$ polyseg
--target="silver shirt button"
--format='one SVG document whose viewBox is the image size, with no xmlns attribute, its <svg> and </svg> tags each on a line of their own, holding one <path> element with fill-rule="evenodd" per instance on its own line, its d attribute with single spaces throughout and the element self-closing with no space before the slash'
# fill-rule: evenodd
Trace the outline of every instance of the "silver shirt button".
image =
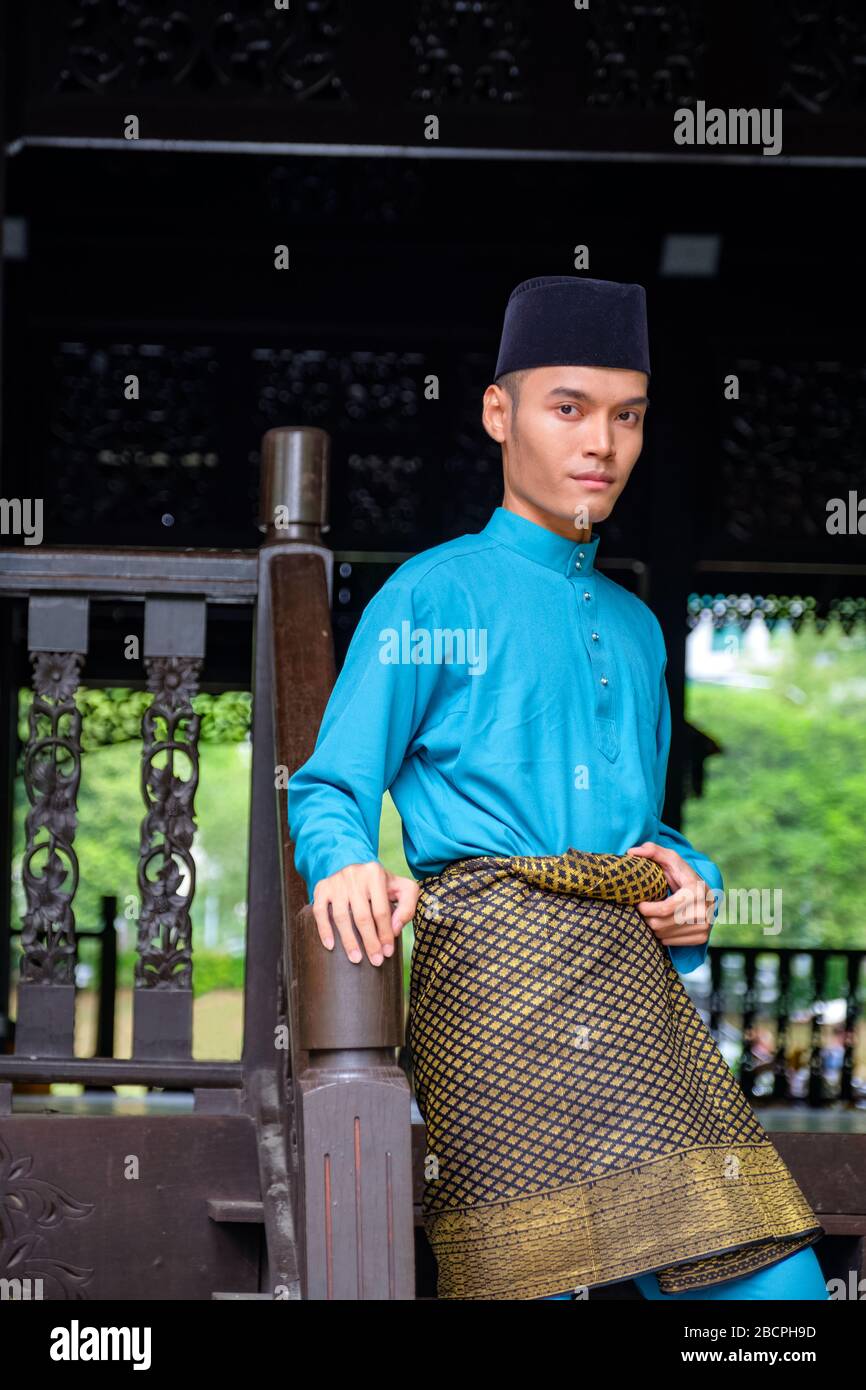
<svg viewBox="0 0 866 1390">
<path fill-rule="evenodd" d="M 599 639 L 599 635 L 597 632 L 593 631 L 591 635 L 593 641 L 598 641 Z"/>
<path fill-rule="evenodd" d="M 608 683 L 608 679 L 605 675 L 600 678 L 601 680 L 601 684 L 606 686 Z"/>
<path fill-rule="evenodd" d="M 591 595 L 590 591 L 584 591 L 584 592 L 583 596 L 585 600 L 589 600 L 591 597 Z"/>
</svg>

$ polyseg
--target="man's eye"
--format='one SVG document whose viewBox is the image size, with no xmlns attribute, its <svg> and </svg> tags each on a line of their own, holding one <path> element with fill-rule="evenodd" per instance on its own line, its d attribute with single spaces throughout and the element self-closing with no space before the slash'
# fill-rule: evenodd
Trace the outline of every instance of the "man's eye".
<svg viewBox="0 0 866 1390">
<path fill-rule="evenodd" d="M 622 412 L 620 418 L 623 418 L 627 416 L 632 416 L 637 422 L 640 418 L 637 411 L 630 410 Z"/>
<path fill-rule="evenodd" d="M 576 407 L 572 404 L 568 403 L 563 403 L 559 408 L 562 410 L 575 411 Z"/>
</svg>

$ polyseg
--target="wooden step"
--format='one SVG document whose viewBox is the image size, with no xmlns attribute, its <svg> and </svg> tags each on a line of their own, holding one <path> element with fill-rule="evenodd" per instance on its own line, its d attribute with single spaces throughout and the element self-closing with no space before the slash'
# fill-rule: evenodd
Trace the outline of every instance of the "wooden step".
<svg viewBox="0 0 866 1390">
<path fill-rule="evenodd" d="M 236 1199 L 213 1199 L 207 1199 L 207 1211 L 210 1218 L 216 1222 L 227 1222 L 264 1223 L 264 1212 L 262 1200 Z"/>
</svg>

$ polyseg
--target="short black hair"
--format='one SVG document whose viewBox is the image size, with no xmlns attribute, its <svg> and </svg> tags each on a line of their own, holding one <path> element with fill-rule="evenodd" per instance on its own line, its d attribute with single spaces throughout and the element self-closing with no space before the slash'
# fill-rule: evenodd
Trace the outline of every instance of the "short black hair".
<svg viewBox="0 0 866 1390">
<path fill-rule="evenodd" d="M 513 432 L 517 415 L 520 392 L 520 385 L 528 369 L 519 369 L 504 373 L 495 379 L 495 384 L 504 389 L 509 395 L 512 406 L 511 420 Z"/>
</svg>

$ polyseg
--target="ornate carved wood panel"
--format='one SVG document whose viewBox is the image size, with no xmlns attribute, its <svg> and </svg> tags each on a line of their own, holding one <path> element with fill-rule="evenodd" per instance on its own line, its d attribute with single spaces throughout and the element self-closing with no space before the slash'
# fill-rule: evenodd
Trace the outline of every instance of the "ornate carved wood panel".
<svg viewBox="0 0 866 1390">
<path fill-rule="evenodd" d="M 135 982 L 137 989 L 191 989 L 192 966 L 190 908 L 195 889 L 195 863 L 192 851 L 194 832 L 194 801 L 199 769 L 198 742 L 200 717 L 193 712 L 191 701 L 198 689 L 202 661 L 198 658 L 160 657 L 147 659 L 148 686 L 155 694 L 142 719 L 142 789 L 148 810 L 142 822 L 139 873 L 141 900 Z M 178 765 L 186 763 L 189 775 L 182 776 Z"/>
<path fill-rule="evenodd" d="M 195 890 L 196 865 L 193 853 L 195 796 L 198 783 L 200 718 L 193 710 L 191 700 L 198 691 L 205 653 L 206 607 L 201 599 L 146 599 L 143 654 L 153 700 L 143 715 L 141 785 L 147 812 L 142 822 L 138 877 L 140 895 L 133 1032 L 136 1058 L 189 1058 L 192 1054 L 192 949 L 190 909 Z"/>
<path fill-rule="evenodd" d="M 21 938 L 21 979 L 26 982 L 68 985 L 75 984 L 76 946 L 73 901 L 78 880 L 78 864 L 74 846 L 81 767 L 81 716 L 73 699 L 80 682 L 83 654 L 70 652 L 33 652 L 35 696 L 29 712 L 29 737 L 24 764 L 25 787 L 32 806 L 26 817 L 26 848 L 22 864 L 22 879 L 28 905 Z"/>
<path fill-rule="evenodd" d="M 28 718 L 28 736 L 23 763 L 25 788 L 30 805 L 25 824 L 25 848 L 21 868 L 26 905 L 22 929 L 16 1043 L 18 1052 L 39 1057 L 73 1056 L 76 947 L 74 901 L 78 880 L 78 862 L 74 846 L 81 767 L 81 716 L 75 701 L 88 644 L 88 601 L 81 597 L 32 596 L 28 606 L 28 646 L 33 667 L 34 694 Z"/>
<path fill-rule="evenodd" d="M 131 6 L 73 0 L 48 0 L 38 7 L 19 4 L 14 11 L 27 68 L 21 77 L 15 124 L 23 133 L 122 136 L 126 113 L 139 116 L 142 137 L 368 142 L 425 147 L 424 120 L 432 111 L 443 117 L 442 143 L 496 148 L 635 149 L 672 152 L 671 113 L 704 98 L 725 106 L 781 107 L 790 114 L 788 147 L 854 154 L 865 106 L 863 65 L 866 25 L 856 0 L 806 5 L 774 0 L 758 7 L 745 0 L 662 0 L 652 5 L 626 0 L 578 8 L 555 0 L 413 0 L 373 8 L 338 0 L 296 0 L 285 8 L 259 0 L 232 11 L 189 0 L 166 9 L 155 0 Z"/>
</svg>

